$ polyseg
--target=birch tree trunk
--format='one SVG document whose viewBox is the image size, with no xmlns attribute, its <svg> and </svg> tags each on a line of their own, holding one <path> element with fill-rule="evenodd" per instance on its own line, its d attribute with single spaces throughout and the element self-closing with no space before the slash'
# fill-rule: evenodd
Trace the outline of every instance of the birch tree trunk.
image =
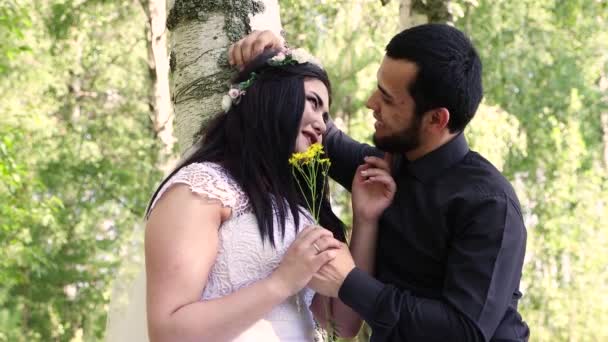
<svg viewBox="0 0 608 342">
<path fill-rule="evenodd" d="M 406 29 L 410 27 L 431 22 L 436 23 L 453 23 L 453 17 L 449 7 L 449 0 L 401 0 L 399 7 L 400 13 L 399 12 L 401 29 Z"/>
<path fill-rule="evenodd" d="M 173 148 L 176 140 L 173 134 L 173 114 L 169 86 L 169 60 L 167 42 L 166 19 L 167 15 L 166 8 L 166 0 L 140 0 L 140 3 L 146 15 L 148 22 L 146 26 L 146 30 L 148 54 L 148 68 L 150 80 L 152 85 L 150 93 L 150 107 L 155 134 L 162 143 L 158 167 L 166 173 L 172 168 L 175 161 L 173 154 Z"/>
<path fill-rule="evenodd" d="M 221 98 L 226 91 L 233 71 L 228 65 L 227 50 L 231 43 L 237 41 L 253 29 L 269 29 L 280 35 L 281 29 L 278 0 L 169 0 L 169 13 L 166 27 L 171 31 L 170 40 L 170 67 L 172 98 L 175 115 L 175 133 L 180 153 L 184 153 L 199 138 L 196 134 L 201 125 L 207 124 L 221 109 Z"/>
</svg>

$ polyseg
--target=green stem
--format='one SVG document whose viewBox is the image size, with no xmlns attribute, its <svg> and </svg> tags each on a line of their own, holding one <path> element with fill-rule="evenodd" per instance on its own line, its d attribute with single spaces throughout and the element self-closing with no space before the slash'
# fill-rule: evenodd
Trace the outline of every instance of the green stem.
<svg viewBox="0 0 608 342">
<path fill-rule="evenodd" d="M 322 163 L 317 158 L 313 158 L 304 163 L 296 163 L 292 164 L 292 173 L 297 183 L 299 189 L 304 196 L 307 207 L 315 223 L 319 224 L 320 211 L 324 194 L 325 187 L 327 183 L 326 177 L 329 166 L 327 163 Z M 308 199 L 305 192 L 303 190 L 302 185 L 297 176 L 296 178 L 296 170 L 306 183 L 311 197 L 310 202 Z M 317 186 L 317 178 L 320 171 L 322 175 L 323 180 L 320 191 Z"/>
<path fill-rule="evenodd" d="M 319 198 L 319 209 L 320 207 L 323 199 L 325 187 L 327 181 L 327 177 L 325 175 L 328 170 L 328 168 L 327 167 L 323 167 L 322 172 L 323 179 L 323 183 L 321 189 L 321 194 Z"/>
<path fill-rule="evenodd" d="M 296 178 L 296 182 L 298 186 L 298 187 L 302 193 L 303 194 L 305 194 L 298 179 L 295 174 L 295 170 L 293 168 L 292 171 L 292 175 L 293 173 L 295 180 Z M 310 208 L 310 204 L 309 204 L 307 199 L 305 195 L 302 197 L 304 197 L 307 207 Z"/>
<path fill-rule="evenodd" d="M 312 181 L 311 188 L 310 186 L 311 192 L 311 200 L 313 204 L 312 213 L 315 220 L 318 224 L 318 210 L 316 206 L 316 164 L 317 164 L 315 159 L 311 164 L 310 170 L 311 174 L 310 174 Z"/>
</svg>

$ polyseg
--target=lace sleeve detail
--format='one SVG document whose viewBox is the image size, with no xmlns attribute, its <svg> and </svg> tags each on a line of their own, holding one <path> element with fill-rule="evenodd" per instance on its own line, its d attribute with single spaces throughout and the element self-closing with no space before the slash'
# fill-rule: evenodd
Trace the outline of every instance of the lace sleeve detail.
<svg viewBox="0 0 608 342">
<path fill-rule="evenodd" d="M 149 210 L 152 211 L 157 202 L 168 189 L 177 184 L 184 184 L 188 186 L 192 192 L 200 195 L 212 201 L 218 201 L 222 206 L 231 208 L 233 212 L 231 216 L 235 216 L 234 211 L 242 211 L 246 201 L 242 192 L 232 179 L 222 167 L 213 163 L 206 162 L 202 163 L 194 163 L 182 168 L 166 182 L 158 193 Z"/>
</svg>

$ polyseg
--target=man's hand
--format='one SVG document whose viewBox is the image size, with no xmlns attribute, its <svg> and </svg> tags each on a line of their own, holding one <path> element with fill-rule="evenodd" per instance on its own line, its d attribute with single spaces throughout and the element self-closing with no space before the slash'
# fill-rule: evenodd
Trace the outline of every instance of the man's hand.
<svg viewBox="0 0 608 342">
<path fill-rule="evenodd" d="M 391 175 L 392 155 L 386 152 L 383 159 L 371 156 L 365 158 L 365 163 L 357 168 L 352 185 L 352 198 L 353 216 L 360 222 L 376 222 L 383 213 L 385 209 L 389 207 L 394 198 L 396 190 L 396 183 Z"/>
<path fill-rule="evenodd" d="M 336 256 L 333 260 L 321 267 L 313 277 L 308 286 L 316 292 L 325 296 L 337 298 L 339 290 L 341 287 L 347 275 L 356 267 L 353 259 L 346 244 L 342 244 L 340 248 L 335 250 L 337 252 Z"/>
<path fill-rule="evenodd" d="M 241 66 L 246 64 L 265 50 L 269 48 L 274 49 L 284 49 L 284 41 L 282 37 L 275 35 L 272 31 L 266 30 L 264 31 L 254 31 L 237 42 L 230 46 L 228 54 L 230 64 L 234 66 Z"/>
</svg>

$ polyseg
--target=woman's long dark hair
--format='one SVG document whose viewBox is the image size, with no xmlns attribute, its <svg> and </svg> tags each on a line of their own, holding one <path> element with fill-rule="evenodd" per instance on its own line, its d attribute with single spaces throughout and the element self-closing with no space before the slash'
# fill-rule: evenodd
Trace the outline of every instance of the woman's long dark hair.
<svg viewBox="0 0 608 342">
<path fill-rule="evenodd" d="M 274 247 L 274 217 L 277 216 L 282 238 L 285 231 L 285 223 L 289 210 L 294 220 L 297 230 L 299 226 L 299 206 L 304 206 L 304 196 L 309 198 L 311 194 L 302 194 L 297 186 L 288 161 L 294 150 L 305 103 L 304 79 L 314 78 L 322 81 L 327 88 L 331 100 L 331 86 L 326 72 L 321 68 L 311 63 L 280 66 L 268 66 L 267 61 L 275 55 L 278 51 L 267 51 L 254 59 L 234 80 L 234 84 L 246 81 L 255 71 L 256 77 L 252 84 L 247 88 L 238 105 L 233 105 L 227 113 L 221 113 L 204 129 L 199 134 L 203 137 L 202 144 L 198 144 L 195 149 L 161 184 L 152 197 L 151 204 L 166 181 L 184 167 L 191 164 L 204 161 L 217 163 L 223 166 L 242 188 L 248 197 L 257 220 L 263 242 L 268 239 Z M 333 232 L 335 238 L 345 242 L 345 226 L 332 211 L 326 190 L 321 202 L 320 224 Z M 147 212 L 151 209 L 149 204 Z"/>
</svg>

